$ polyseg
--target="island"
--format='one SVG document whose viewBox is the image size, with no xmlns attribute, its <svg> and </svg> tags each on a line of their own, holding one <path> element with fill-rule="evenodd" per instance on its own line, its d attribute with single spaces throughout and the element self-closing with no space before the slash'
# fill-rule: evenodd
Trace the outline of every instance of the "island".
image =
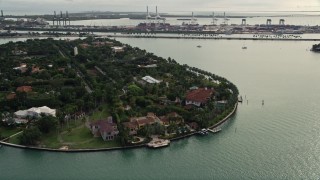
<svg viewBox="0 0 320 180">
<path fill-rule="evenodd" d="M 215 127 L 221 123 L 235 111 L 238 100 L 238 90 L 236 86 L 224 78 L 197 68 L 179 64 L 172 58 L 162 58 L 138 48 L 110 39 L 104 38 L 89 37 L 75 40 L 66 39 L 55 40 L 51 38 L 43 39 L 29 39 L 23 42 L 10 42 L 0 46 L 0 142 L 9 145 L 39 149 L 63 151 L 116 149 L 147 146 L 158 147 L 168 145 L 172 140 L 193 135 L 203 128 Z"/>
</svg>

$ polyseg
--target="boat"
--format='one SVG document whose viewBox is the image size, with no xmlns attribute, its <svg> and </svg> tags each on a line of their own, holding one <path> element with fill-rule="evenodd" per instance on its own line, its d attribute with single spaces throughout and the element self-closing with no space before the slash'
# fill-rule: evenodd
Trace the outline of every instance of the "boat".
<svg viewBox="0 0 320 180">
<path fill-rule="evenodd" d="M 200 48 L 203 46 L 199 45 L 196 47 Z"/>
<path fill-rule="evenodd" d="M 243 102 L 242 96 L 239 96 L 238 98 L 238 102 L 242 102 L 241 103 Z"/>
<path fill-rule="evenodd" d="M 158 148 L 166 147 L 170 145 L 170 140 L 158 139 L 154 139 L 151 141 L 146 145 L 150 148 L 155 148 L 153 149 Z"/>
<path fill-rule="evenodd" d="M 203 136 L 205 135 L 208 135 L 208 130 L 207 129 L 203 129 L 199 131 L 196 133 Z"/>
<path fill-rule="evenodd" d="M 247 49 L 247 47 L 245 46 L 243 46 L 242 49 Z"/>
</svg>

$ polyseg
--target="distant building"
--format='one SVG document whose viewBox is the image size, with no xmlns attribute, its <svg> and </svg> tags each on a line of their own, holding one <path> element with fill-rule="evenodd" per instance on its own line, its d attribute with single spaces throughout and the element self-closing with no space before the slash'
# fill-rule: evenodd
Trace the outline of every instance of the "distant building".
<svg viewBox="0 0 320 180">
<path fill-rule="evenodd" d="M 192 90 L 187 93 L 186 98 L 186 105 L 194 105 L 200 107 L 201 105 L 205 105 L 212 96 L 214 92 L 214 90 L 213 89 L 205 88 L 197 88 L 199 89 Z"/>
<path fill-rule="evenodd" d="M 165 116 L 161 116 L 160 119 L 160 120 L 162 124 L 163 125 L 167 126 L 171 124 L 179 124 L 184 122 L 184 120 L 180 115 L 175 112 L 172 112 L 170 113 Z"/>
<path fill-rule="evenodd" d="M 148 76 L 146 76 L 142 78 L 143 80 L 151 84 L 158 84 L 162 81 L 152 78 L 154 77 Z"/>
<path fill-rule="evenodd" d="M 29 116 L 29 117 L 33 117 L 38 118 L 43 114 L 48 116 L 49 115 L 55 117 L 56 117 L 56 109 L 50 109 L 49 107 L 45 106 L 41 107 L 34 107 L 27 110 L 20 110 L 14 113 L 14 115 L 18 118 L 24 119 L 25 118 Z"/>
<path fill-rule="evenodd" d="M 74 56 L 78 55 L 78 48 L 76 47 L 74 47 Z"/>
<path fill-rule="evenodd" d="M 147 116 L 141 117 L 134 117 L 130 119 L 130 122 L 136 122 L 138 124 L 138 128 L 141 128 L 145 126 L 146 125 L 150 125 L 156 123 L 161 123 L 160 119 L 153 113 L 148 113 Z"/>
<path fill-rule="evenodd" d="M 17 124 L 25 124 L 29 121 L 25 119 L 16 118 L 12 117 L 10 113 L 6 112 L 1 115 L 2 117 L 2 122 L 4 122 L 8 124 L 8 125 Z"/>
<path fill-rule="evenodd" d="M 79 44 L 80 47 L 84 49 L 88 48 L 90 45 L 86 43 L 82 43 L 84 44 Z"/>
<path fill-rule="evenodd" d="M 197 130 L 199 127 L 197 123 L 195 122 L 190 122 L 192 123 L 188 123 L 189 127 L 192 129 Z"/>
<path fill-rule="evenodd" d="M 15 70 L 18 70 L 22 72 L 20 73 L 24 73 L 28 70 L 27 65 L 28 64 L 23 63 L 21 64 L 20 65 L 20 66 L 12 68 Z"/>
<path fill-rule="evenodd" d="M 12 54 L 18 56 L 23 55 L 27 55 L 27 52 L 20 50 L 14 50 L 13 49 Z"/>
<path fill-rule="evenodd" d="M 16 98 L 16 93 L 12 92 L 13 93 L 8 94 L 6 97 L 7 100 L 12 100 Z"/>
<path fill-rule="evenodd" d="M 91 123 L 90 125 L 90 129 L 92 133 L 95 137 L 99 137 L 100 136 L 102 137 L 104 141 L 108 141 L 116 139 L 115 138 L 119 133 L 117 126 L 117 124 L 113 123 L 112 118 L 113 117 L 110 117 L 106 120 L 100 120 L 96 122 Z"/>
<path fill-rule="evenodd" d="M 117 46 L 113 46 L 115 47 L 112 47 L 112 51 L 115 53 L 124 52 L 124 47 Z"/>
<path fill-rule="evenodd" d="M 139 128 L 138 123 L 135 121 L 131 122 L 125 122 L 123 123 L 124 127 L 128 129 L 129 131 L 129 135 L 136 135 Z"/>
<path fill-rule="evenodd" d="M 157 64 L 152 64 L 148 65 L 138 65 L 139 68 L 156 68 L 157 66 Z"/>
<path fill-rule="evenodd" d="M 32 92 L 32 87 L 30 86 L 21 86 L 17 88 L 16 91 L 19 92 L 26 92 L 24 93 Z"/>
<path fill-rule="evenodd" d="M 109 45 L 113 45 L 113 42 L 108 42 L 110 41 L 103 42 L 98 41 L 91 43 L 95 46 L 93 47 L 100 47 L 108 45 L 111 46 Z"/>
</svg>

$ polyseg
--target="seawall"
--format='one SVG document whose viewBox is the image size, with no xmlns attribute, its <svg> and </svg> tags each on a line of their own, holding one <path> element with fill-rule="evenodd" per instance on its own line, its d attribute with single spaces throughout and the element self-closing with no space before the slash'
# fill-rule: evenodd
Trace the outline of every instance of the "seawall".
<svg viewBox="0 0 320 180">
<path fill-rule="evenodd" d="M 320 38 L 261 38 L 239 37 L 220 37 L 198 36 L 146 36 L 128 35 L 108 35 L 105 37 L 114 38 L 153 38 L 172 39 L 203 39 L 222 40 L 257 40 L 276 41 L 320 41 Z"/>
<path fill-rule="evenodd" d="M 16 148 L 34 150 L 42 151 L 57 152 L 71 153 L 88 152 L 96 152 L 105 151 L 122 150 L 139 148 L 146 147 L 147 143 L 137 145 L 133 146 L 115 147 L 109 148 L 89 149 L 70 149 L 66 150 L 58 149 L 45 148 L 28 146 L 13 144 L 2 141 L 0 141 L 0 144 L 6 146 L 8 146 Z M 219 126 L 225 122 L 228 121 L 231 116 L 236 112 L 238 103 L 236 103 L 232 112 L 229 113 L 224 119 L 210 127 L 208 128 L 214 128 Z M 169 139 L 171 140 L 169 141 L 175 141 L 190 137 L 197 134 L 197 132 L 192 132 L 192 133 L 184 135 L 179 137 Z"/>
</svg>

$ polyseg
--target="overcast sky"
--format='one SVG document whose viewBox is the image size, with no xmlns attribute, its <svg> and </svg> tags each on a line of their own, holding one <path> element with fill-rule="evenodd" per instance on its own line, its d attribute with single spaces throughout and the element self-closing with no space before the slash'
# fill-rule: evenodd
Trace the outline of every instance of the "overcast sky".
<svg viewBox="0 0 320 180">
<path fill-rule="evenodd" d="M 34 12 L 49 13 L 55 10 L 58 11 L 62 10 L 63 11 L 69 10 L 70 12 L 87 11 L 123 11 L 140 12 L 145 11 L 147 5 L 149 5 L 151 10 L 154 11 L 156 5 L 158 5 L 159 11 L 163 12 L 200 11 L 320 11 L 320 0 L 0 0 L 0 9 L 11 13 L 18 12 L 24 12 L 27 14 Z"/>
</svg>

